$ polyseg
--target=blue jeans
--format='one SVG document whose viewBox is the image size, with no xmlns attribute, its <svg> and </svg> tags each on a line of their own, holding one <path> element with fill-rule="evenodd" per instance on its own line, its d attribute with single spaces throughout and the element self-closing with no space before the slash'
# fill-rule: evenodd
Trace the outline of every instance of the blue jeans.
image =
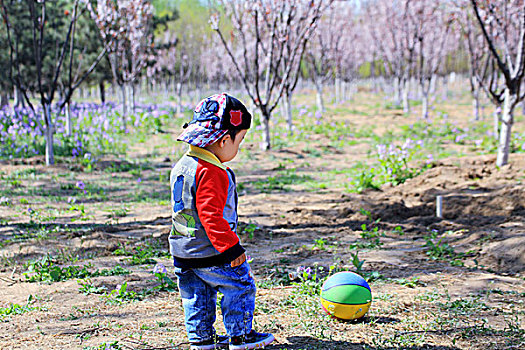
<svg viewBox="0 0 525 350">
<path fill-rule="evenodd" d="M 217 292 L 223 293 L 221 304 L 223 320 L 228 336 L 232 337 L 246 334 L 251 331 L 255 304 L 255 297 L 256 289 L 253 278 L 251 277 L 249 264 L 245 262 L 239 266 L 232 268 L 230 264 L 203 268 L 181 269 L 175 266 L 175 273 L 178 278 L 178 285 L 182 300 L 185 316 L 185 323 L 189 341 L 196 342 L 207 340 L 213 337 L 215 333 L 213 325 L 216 319 L 216 310 Z"/>
</svg>

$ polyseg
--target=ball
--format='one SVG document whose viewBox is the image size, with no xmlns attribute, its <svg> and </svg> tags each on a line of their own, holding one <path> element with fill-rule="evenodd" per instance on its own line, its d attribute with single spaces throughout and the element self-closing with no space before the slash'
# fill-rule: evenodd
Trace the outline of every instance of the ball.
<svg viewBox="0 0 525 350">
<path fill-rule="evenodd" d="M 338 319 L 345 320 L 354 320 L 363 317 L 369 309 L 372 301 L 372 295 L 371 290 L 367 282 L 358 274 L 351 272 L 339 272 L 328 278 L 323 284 L 320 295 L 322 307 L 329 315 Z"/>
</svg>

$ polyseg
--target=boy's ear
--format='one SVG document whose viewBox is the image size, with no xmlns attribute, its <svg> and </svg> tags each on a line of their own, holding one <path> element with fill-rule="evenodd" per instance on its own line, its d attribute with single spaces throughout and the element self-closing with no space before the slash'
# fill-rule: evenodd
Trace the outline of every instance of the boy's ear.
<svg viewBox="0 0 525 350">
<path fill-rule="evenodd" d="M 228 139 L 231 139 L 231 136 L 228 134 L 225 135 L 221 138 L 219 142 L 219 146 L 223 147 Z"/>
</svg>

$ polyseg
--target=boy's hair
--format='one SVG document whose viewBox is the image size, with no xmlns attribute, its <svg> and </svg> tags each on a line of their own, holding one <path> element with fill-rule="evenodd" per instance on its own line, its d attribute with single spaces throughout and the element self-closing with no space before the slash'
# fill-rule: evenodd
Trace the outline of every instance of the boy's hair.
<svg viewBox="0 0 525 350">
<path fill-rule="evenodd" d="M 228 133 L 234 141 L 239 130 L 250 129 L 252 116 L 241 101 L 225 93 L 210 96 L 202 100 L 195 108 L 191 123 L 185 125 L 185 131 L 176 139 L 198 147 L 205 147 L 215 142 Z"/>
<path fill-rule="evenodd" d="M 238 129 L 231 129 L 227 131 L 226 135 L 229 135 L 231 137 L 232 141 L 235 141 L 236 135 L 242 130 Z"/>
</svg>

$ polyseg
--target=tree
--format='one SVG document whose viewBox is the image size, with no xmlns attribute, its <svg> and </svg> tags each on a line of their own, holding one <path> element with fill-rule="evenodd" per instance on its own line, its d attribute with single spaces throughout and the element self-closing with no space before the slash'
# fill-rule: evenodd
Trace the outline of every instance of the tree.
<svg viewBox="0 0 525 350">
<path fill-rule="evenodd" d="M 469 10 L 469 1 L 465 0 L 457 3 L 455 10 L 456 12 L 456 22 L 459 24 L 460 30 L 461 43 L 468 55 L 469 71 L 468 69 L 470 88 L 473 99 L 473 115 L 475 120 L 479 120 L 480 112 L 480 94 L 482 87 L 478 79 L 487 80 L 487 72 L 488 66 L 481 67 L 482 62 L 486 61 L 485 58 L 488 53 L 484 38 L 480 28 L 476 23 L 473 12 Z"/>
<path fill-rule="evenodd" d="M 476 19 L 485 39 L 490 55 L 487 55 L 488 64 L 495 68 L 494 72 L 502 75 L 503 84 L 499 84 L 497 77 L 493 73 L 490 79 L 477 79 L 495 104 L 503 104 L 501 123 L 496 164 L 500 166 L 507 164 L 510 150 L 511 131 L 514 121 L 513 113 L 517 104 L 525 99 L 525 90 L 522 85 L 525 74 L 525 2 L 521 0 L 514 0 L 510 1 L 504 0 L 471 0 L 472 8 Z"/>
<path fill-rule="evenodd" d="M 53 137 L 55 129 L 54 118 L 51 107 L 59 91 L 61 78 L 64 78 L 64 67 L 69 60 L 68 78 L 64 79 L 67 83 L 63 88 L 62 94 L 56 114 L 61 113 L 62 109 L 70 100 L 73 93 L 93 70 L 105 53 L 104 49 L 86 70 L 78 71 L 74 79 L 72 73 L 75 50 L 76 28 L 77 23 L 86 11 L 86 2 L 82 0 L 68 1 L 64 0 L 54 1 L 28 1 L 24 3 L 12 0 L 0 0 L 0 3 L 9 52 L 9 77 L 12 83 L 23 95 L 24 99 L 36 117 L 39 113 L 42 117 L 34 119 L 45 136 L 46 148 L 46 165 L 54 164 Z M 34 92 L 38 95 L 40 104 L 40 112 L 35 108 L 29 96 L 29 92 Z"/>
<path fill-rule="evenodd" d="M 433 79 L 436 79 L 437 74 L 448 53 L 448 42 L 450 38 L 452 20 L 450 14 L 442 5 L 439 1 L 430 2 L 424 1 L 416 1 L 416 16 L 409 18 L 414 22 L 414 28 L 417 28 L 417 40 L 418 44 L 416 48 L 417 54 L 417 63 L 416 74 L 420 87 L 422 95 L 422 117 L 428 120 L 429 99 L 429 95 Z"/>
<path fill-rule="evenodd" d="M 96 6 L 89 6 L 90 11 L 96 23 L 103 42 L 108 48 L 109 60 L 115 82 L 121 90 L 122 114 L 125 123 L 130 104 L 134 110 L 135 96 L 135 87 L 134 83 L 151 58 L 153 46 L 153 6 L 148 0 L 127 0 L 123 1 L 111 0 L 97 0 Z"/>
<path fill-rule="evenodd" d="M 219 24 L 219 16 L 218 12 L 212 15 L 211 19 L 212 27 L 218 34 L 224 47 L 235 66 L 246 91 L 253 103 L 261 113 L 263 129 L 263 149 L 271 149 L 270 124 L 271 114 L 278 104 L 287 82 L 294 80 L 299 72 L 299 63 L 303 56 L 306 44 L 313 33 L 317 22 L 325 8 L 333 0 L 315 0 L 293 2 L 285 0 L 222 0 L 221 4 L 231 18 L 234 29 L 231 34 L 231 39 L 227 41 Z M 285 59 L 283 54 L 287 41 L 291 41 L 290 52 Z M 234 47 L 239 47 L 242 53 L 241 59 L 233 54 Z"/>
<path fill-rule="evenodd" d="M 409 83 L 414 71 L 414 66 L 416 55 L 416 48 L 419 30 L 416 19 L 418 10 L 416 4 L 419 0 L 402 0 L 396 1 L 378 0 L 365 3 L 365 10 L 366 16 L 363 22 L 368 29 L 369 34 L 372 39 L 371 45 L 377 47 L 376 51 L 380 54 L 380 58 L 384 63 L 385 69 L 390 75 L 394 77 L 395 89 L 395 101 L 397 105 L 402 101 L 404 113 L 409 113 Z"/>
</svg>

